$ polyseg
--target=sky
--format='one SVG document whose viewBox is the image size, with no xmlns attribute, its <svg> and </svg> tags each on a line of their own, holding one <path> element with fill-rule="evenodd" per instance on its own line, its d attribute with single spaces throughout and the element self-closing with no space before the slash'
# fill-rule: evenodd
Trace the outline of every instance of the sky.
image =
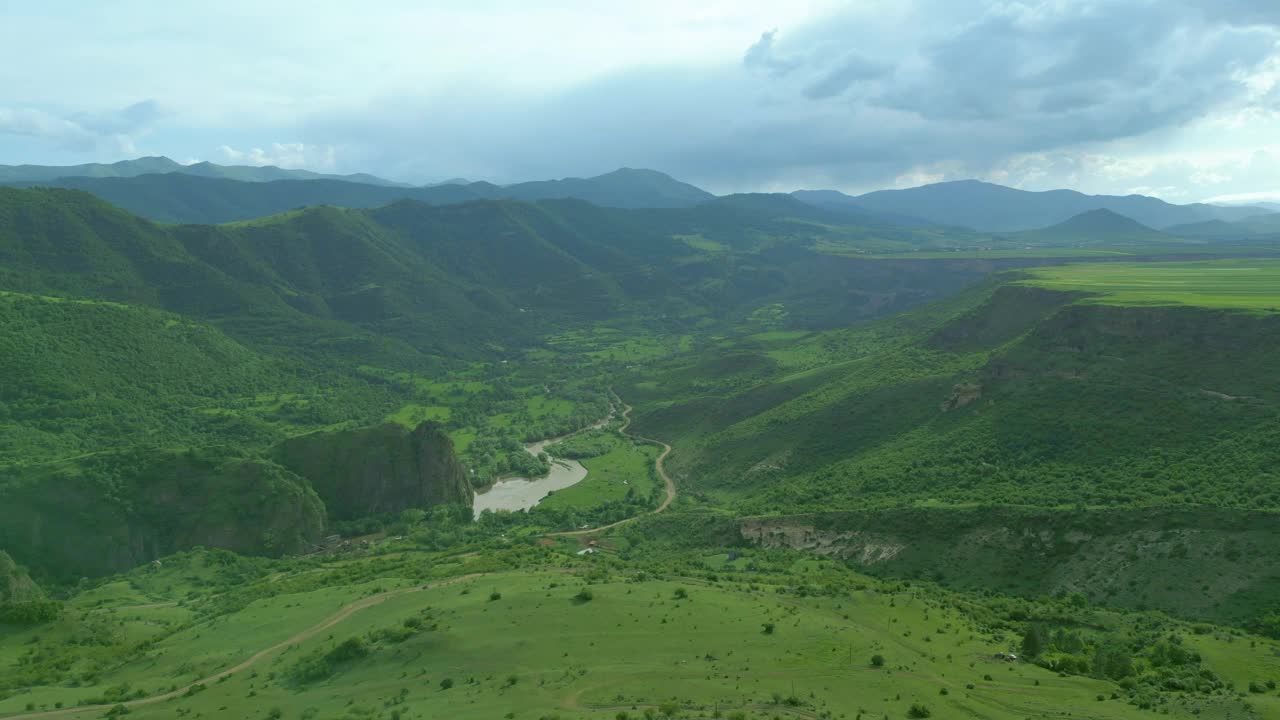
<svg viewBox="0 0 1280 720">
<path fill-rule="evenodd" d="M 456 177 L 500 182 L 599 174 L 623 166 L 657 169 L 716 192 L 833 188 L 852 193 L 972 177 L 1031 190 L 1068 187 L 1094 193 L 1156 195 L 1172 202 L 1280 200 L 1280 0 L 702 0 L 613 1 L 444 0 L 220 0 L 215 4 L 142 0 L 0 0 L 0 164 L 106 162 L 146 155 L 232 164 L 269 164 L 337 173 L 364 172 L 417 183 Z"/>
</svg>

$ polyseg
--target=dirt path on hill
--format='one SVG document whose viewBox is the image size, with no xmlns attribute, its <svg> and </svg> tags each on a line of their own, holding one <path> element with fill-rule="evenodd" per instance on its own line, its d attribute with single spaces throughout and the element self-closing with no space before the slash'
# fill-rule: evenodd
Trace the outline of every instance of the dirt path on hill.
<svg viewBox="0 0 1280 720">
<path fill-rule="evenodd" d="M 369 596 L 348 604 L 335 613 L 319 623 L 287 639 L 258 652 L 238 664 L 164 694 L 118 703 L 84 706 L 10 716 L 4 716 L 1 720 L 52 720 L 75 717 L 89 713 L 103 712 L 119 705 L 129 708 L 151 705 L 180 697 L 196 685 L 210 685 L 226 677 L 250 668 L 269 656 L 290 646 L 301 643 L 338 624 L 360 610 L 378 605 L 394 597 L 450 585 L 479 577 L 485 573 L 474 573 L 416 587 L 393 590 Z"/>
<path fill-rule="evenodd" d="M 666 511 L 676 498 L 677 490 L 674 482 L 665 469 L 664 462 L 673 449 L 670 445 L 661 441 L 633 434 L 627 431 L 631 423 L 630 415 L 633 407 L 624 403 L 624 410 L 622 414 L 625 422 L 619 429 L 620 433 L 628 436 L 638 441 L 657 445 L 661 447 L 662 451 L 655 461 L 655 467 L 665 486 L 665 497 L 662 503 L 654 510 L 644 514 L 631 517 L 607 525 L 579 530 L 548 533 L 548 537 L 565 537 L 589 535 L 612 529 L 632 522 L 646 515 L 655 515 Z"/>
</svg>

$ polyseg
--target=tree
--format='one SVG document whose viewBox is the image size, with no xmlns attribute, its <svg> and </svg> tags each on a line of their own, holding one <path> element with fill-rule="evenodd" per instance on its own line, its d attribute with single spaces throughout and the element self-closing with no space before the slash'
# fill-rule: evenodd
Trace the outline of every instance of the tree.
<svg viewBox="0 0 1280 720">
<path fill-rule="evenodd" d="M 1029 624 L 1021 642 L 1021 651 L 1024 656 L 1032 658 L 1040 655 L 1047 650 L 1050 644 L 1049 632 L 1044 625 L 1037 623 Z"/>
<path fill-rule="evenodd" d="M 1113 643 L 1101 645 L 1096 650 L 1093 665 L 1094 671 L 1097 676 L 1104 679 L 1119 680 L 1132 675 L 1134 671 L 1131 656 L 1125 648 Z"/>
</svg>

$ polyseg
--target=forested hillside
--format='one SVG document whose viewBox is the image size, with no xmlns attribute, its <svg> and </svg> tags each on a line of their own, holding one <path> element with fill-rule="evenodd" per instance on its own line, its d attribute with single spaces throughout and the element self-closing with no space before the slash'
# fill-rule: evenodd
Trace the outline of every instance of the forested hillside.
<svg viewBox="0 0 1280 720">
<path fill-rule="evenodd" d="M 676 446 L 670 465 L 684 488 L 709 507 L 758 518 L 743 525 L 744 536 L 760 542 L 837 555 L 880 573 L 939 579 L 967 587 L 989 583 L 1026 592 L 1084 592 L 1094 600 L 1256 624 L 1274 606 L 1274 578 L 1258 564 L 1278 550 L 1272 544 L 1280 501 L 1276 479 L 1280 393 L 1269 360 L 1280 348 L 1273 260 L 1193 264 L 1068 266 L 1012 275 L 938 303 L 857 329 L 808 334 L 763 334 L 727 344 L 693 362 L 675 362 L 624 387 L 638 403 L 637 427 Z M 1152 588 L 1161 574 L 1189 578 L 1211 570 L 1230 581 L 1194 601 L 1177 586 Z"/>
<path fill-rule="evenodd" d="M 0 370 L 13 381 L 0 390 L 0 478 L 10 515 L 3 545 L 40 571 L 63 577 L 119 569 L 198 543 L 251 552 L 298 552 L 316 541 L 327 523 L 395 513 L 410 507 L 469 501 L 472 486 L 514 471 L 547 472 L 519 443 L 576 429 L 607 414 L 606 379 L 629 364 L 684 348 L 715 328 L 825 326 L 870 317 L 924 301 L 977 278 L 986 268 L 967 263 L 882 263 L 820 255 L 811 247 L 827 229 L 810 221 L 824 216 L 784 197 L 745 197 L 689 209 L 617 210 L 569 200 L 531 204 L 491 200 L 436 207 L 407 200 L 369 211 L 320 207 L 224 226 L 161 226 L 133 216 L 84 193 L 58 189 L 0 190 Z M 350 447 L 350 457 L 320 461 L 334 447 Z M 429 430 L 424 421 L 440 421 L 454 443 Z"/>
</svg>

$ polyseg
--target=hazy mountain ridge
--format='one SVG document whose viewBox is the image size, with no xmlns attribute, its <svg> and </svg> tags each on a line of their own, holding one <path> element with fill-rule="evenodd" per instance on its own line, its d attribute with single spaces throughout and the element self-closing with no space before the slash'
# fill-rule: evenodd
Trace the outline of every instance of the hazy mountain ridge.
<svg viewBox="0 0 1280 720">
<path fill-rule="evenodd" d="M 58 186 L 85 190 L 136 214 L 161 222 L 206 224 L 255 219 L 314 204 L 373 209 L 405 198 L 438 205 L 485 199 L 541 200 L 574 198 L 607 208 L 688 208 L 716 200 L 717 196 L 654 170 L 623 168 L 594 177 L 531 181 L 506 185 L 458 179 L 420 186 L 395 183 L 364 174 L 339 176 L 270 167 L 238 167 L 201 163 L 184 166 L 166 158 L 143 158 L 108 165 L 96 164 L 66 167 L 0 166 L 0 183 L 18 186 Z M 1231 222 L 1270 212 L 1265 206 L 1174 205 L 1153 197 L 1088 195 L 1071 190 L 1029 192 L 974 180 L 938 183 L 904 190 L 881 190 L 854 197 L 834 190 L 798 190 L 789 194 L 805 204 L 829 212 L 843 224 L 921 228 L 935 227 L 970 228 L 983 232 L 1013 232 L 1046 228 L 1093 209 L 1107 209 L 1156 229 L 1215 221 Z M 1194 236 L 1206 230 L 1192 227 L 1188 232 Z"/>
<path fill-rule="evenodd" d="M 84 190 L 126 210 L 159 222 L 211 224 L 260 218 L 307 206 L 328 205 L 350 208 L 375 208 L 408 199 L 438 206 L 480 200 L 508 199 L 530 201 L 577 198 L 603 207 L 636 208 L 662 208 L 689 207 L 714 199 L 713 195 L 654 171 L 624 169 L 593 178 L 533 182 L 501 187 L 490 183 L 444 184 L 419 187 L 376 185 L 345 178 L 266 178 L 252 183 L 233 178 L 179 172 L 147 174 L 128 177 L 64 177 L 8 183 L 20 187 L 51 186 Z"/>
<path fill-rule="evenodd" d="M 125 178 L 151 174 L 179 174 L 253 182 L 262 182 L 287 179 L 332 179 L 386 186 L 400 186 L 405 185 L 365 173 L 342 175 L 327 174 L 301 169 L 287 169 L 269 165 L 259 166 L 221 165 L 206 161 L 183 164 L 162 155 L 108 163 L 90 163 L 70 166 L 0 165 L 0 183 L 43 183 L 69 178 Z"/>
<path fill-rule="evenodd" d="M 1280 239 L 1280 213 L 1272 213 L 1249 216 L 1235 221 L 1214 220 L 1173 226 L 1167 229 L 1170 233 L 1191 237 L 1198 237 L 1215 240 L 1239 240 Z"/>
<path fill-rule="evenodd" d="M 1216 219 L 1232 220 L 1267 212 L 1257 207 L 1230 207 L 1204 204 L 1174 205 L 1153 197 L 1137 195 L 1123 196 L 1089 195 L 1072 190 L 1026 191 L 975 180 L 962 180 L 938 183 L 900 190 L 881 190 L 849 198 L 845 202 L 871 212 L 896 213 L 919 217 L 938 225 L 953 225 L 993 232 L 1009 232 L 1047 227 L 1094 209 L 1107 209 L 1157 229 L 1175 225 Z M 832 196 L 823 194 L 826 203 L 832 202 Z"/>
</svg>

